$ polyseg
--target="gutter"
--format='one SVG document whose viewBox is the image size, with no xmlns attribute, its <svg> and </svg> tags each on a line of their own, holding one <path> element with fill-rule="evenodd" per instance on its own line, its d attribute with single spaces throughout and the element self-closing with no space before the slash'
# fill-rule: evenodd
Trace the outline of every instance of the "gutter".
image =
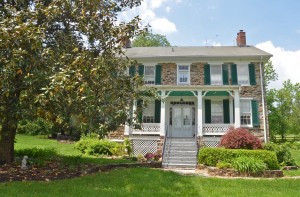
<svg viewBox="0 0 300 197">
<path fill-rule="evenodd" d="M 266 117 L 265 102 L 265 97 L 264 86 L 263 77 L 262 62 L 263 58 L 261 55 L 260 66 L 260 74 L 261 84 L 262 100 L 263 115 L 264 119 L 263 117 L 264 131 L 264 142 L 266 143 L 268 141 L 267 136 L 267 132 Z"/>
</svg>

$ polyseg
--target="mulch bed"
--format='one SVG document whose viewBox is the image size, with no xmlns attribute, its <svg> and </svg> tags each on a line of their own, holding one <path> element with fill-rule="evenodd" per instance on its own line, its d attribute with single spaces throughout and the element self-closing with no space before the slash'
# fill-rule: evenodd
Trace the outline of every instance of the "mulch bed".
<svg viewBox="0 0 300 197">
<path fill-rule="evenodd" d="M 48 181 L 64 179 L 78 177 L 82 175 L 82 170 L 91 166 L 89 165 L 77 166 L 73 167 L 67 166 L 57 162 L 52 162 L 42 166 L 31 166 L 29 169 L 25 170 L 21 169 L 21 166 L 16 164 L 8 164 L 1 166 L 0 167 L 0 182 L 19 181 L 29 181 L 33 180 L 38 181 Z"/>
<path fill-rule="evenodd" d="M 21 166 L 16 164 L 8 164 L 0 166 L 0 182 L 25 181 L 47 181 L 67 179 L 73 178 L 95 173 L 100 172 L 110 171 L 119 168 L 144 167 L 161 168 L 161 163 L 143 163 L 121 164 L 99 165 L 89 164 L 74 166 L 68 166 L 63 164 L 59 162 L 49 162 L 42 166 L 33 166 L 26 170 L 21 169 Z"/>
</svg>

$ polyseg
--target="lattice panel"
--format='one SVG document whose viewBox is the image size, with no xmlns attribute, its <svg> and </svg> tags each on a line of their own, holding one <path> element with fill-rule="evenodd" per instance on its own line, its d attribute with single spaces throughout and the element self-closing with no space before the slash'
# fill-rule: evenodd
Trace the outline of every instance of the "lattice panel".
<svg viewBox="0 0 300 197">
<path fill-rule="evenodd" d="M 224 133 L 224 134 L 229 131 L 230 126 L 226 125 L 204 125 L 203 128 L 203 132 L 206 134 L 220 133 Z"/>
<path fill-rule="evenodd" d="M 136 156 L 138 156 L 140 154 L 144 155 L 149 152 L 153 153 L 157 152 L 158 145 L 158 141 L 160 140 L 155 140 L 137 139 L 132 139 L 133 154 Z"/>
<path fill-rule="evenodd" d="M 205 146 L 208 147 L 217 147 L 218 146 L 220 142 L 218 141 L 204 141 Z"/>
</svg>

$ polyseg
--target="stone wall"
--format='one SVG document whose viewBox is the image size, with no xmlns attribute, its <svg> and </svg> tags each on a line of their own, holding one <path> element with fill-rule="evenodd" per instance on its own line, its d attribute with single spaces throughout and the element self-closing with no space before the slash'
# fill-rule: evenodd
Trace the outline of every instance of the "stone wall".
<svg viewBox="0 0 300 197">
<path fill-rule="evenodd" d="M 176 85 L 177 83 L 177 65 L 174 63 L 163 63 L 162 66 L 162 85 Z"/>
<path fill-rule="evenodd" d="M 107 134 L 109 139 L 124 139 L 124 128 L 125 130 L 124 126 L 120 126 L 114 131 L 112 131 Z"/>
</svg>

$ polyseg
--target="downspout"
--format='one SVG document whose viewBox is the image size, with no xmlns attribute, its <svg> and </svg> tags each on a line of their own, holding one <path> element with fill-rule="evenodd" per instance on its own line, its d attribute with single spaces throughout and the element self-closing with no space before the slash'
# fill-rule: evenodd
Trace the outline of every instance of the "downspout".
<svg viewBox="0 0 300 197">
<path fill-rule="evenodd" d="M 262 99 L 263 115 L 264 119 L 263 117 L 264 131 L 264 141 L 266 144 L 267 140 L 267 131 L 266 118 L 265 103 L 265 97 L 264 86 L 263 77 L 262 62 L 263 57 L 261 57 L 260 66 L 260 73 L 261 85 Z"/>
</svg>

